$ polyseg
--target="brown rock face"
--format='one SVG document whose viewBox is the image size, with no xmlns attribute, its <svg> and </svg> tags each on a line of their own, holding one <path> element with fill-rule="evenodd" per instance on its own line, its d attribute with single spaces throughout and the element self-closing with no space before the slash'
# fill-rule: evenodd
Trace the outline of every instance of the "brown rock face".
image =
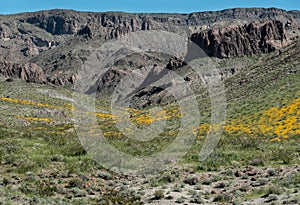
<svg viewBox="0 0 300 205">
<path fill-rule="evenodd" d="M 37 65 L 33 63 L 27 63 L 23 65 L 19 64 L 12 64 L 5 62 L 0 62 L 0 75 L 4 76 L 6 78 L 14 78 L 24 80 L 28 82 L 41 83 L 45 83 L 46 81 L 46 79 L 43 70 Z"/>
<path fill-rule="evenodd" d="M 285 29 L 283 24 L 279 21 L 268 21 L 263 23 L 255 22 L 242 26 L 228 27 L 216 28 L 204 31 L 197 33 L 191 35 L 191 40 L 201 47 L 209 56 L 214 56 L 220 58 L 226 58 L 236 56 L 246 55 L 250 55 L 255 54 L 261 52 L 268 53 L 280 48 L 285 45 L 286 39 Z"/>
</svg>

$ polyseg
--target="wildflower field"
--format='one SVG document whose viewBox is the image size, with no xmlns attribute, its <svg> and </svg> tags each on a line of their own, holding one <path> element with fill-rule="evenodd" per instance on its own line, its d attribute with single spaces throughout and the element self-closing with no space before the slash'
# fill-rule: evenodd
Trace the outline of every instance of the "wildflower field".
<svg viewBox="0 0 300 205">
<path fill-rule="evenodd" d="M 204 196 L 213 196 L 217 202 L 239 202 L 257 197 L 287 194 L 292 201 L 299 197 L 299 175 L 297 171 L 300 163 L 300 78 L 299 73 L 290 74 L 290 70 L 300 70 L 298 61 L 293 61 L 295 65 L 286 64 L 272 57 L 277 54 L 269 54 L 246 59 L 253 65 L 245 68 L 245 72 L 240 73 L 224 82 L 227 94 L 227 117 L 220 140 L 210 156 L 203 161 L 199 161 L 199 155 L 209 132 L 216 125 L 210 124 L 209 96 L 199 92 L 202 107 L 200 120 L 196 126 L 187 126 L 185 131 L 181 129 L 180 119 L 185 115 L 176 103 L 163 106 L 158 109 L 115 108 L 114 112 L 110 112 L 110 105 L 106 99 L 96 99 L 94 111 L 78 110 L 73 103 L 74 94 L 70 89 L 49 87 L 48 85 L 31 84 L 16 80 L 12 83 L 0 81 L 0 157 L 1 165 L 0 174 L 0 198 L 9 204 L 17 197 L 32 204 L 37 200 L 41 204 L 51 203 L 82 204 L 107 204 L 114 202 L 121 204 L 141 204 L 141 198 L 152 201 L 163 196 L 161 189 L 168 189 L 170 193 L 178 194 L 185 191 L 194 201 L 200 200 L 196 192 L 202 190 Z M 177 138 L 183 137 L 178 133 L 192 133 L 194 137 L 193 145 L 169 173 L 159 173 L 151 178 L 138 178 L 123 176 L 106 169 L 96 162 L 83 147 L 78 137 L 78 131 L 85 131 L 88 137 L 97 137 L 100 133 L 117 149 L 133 156 L 148 156 L 159 152 L 167 147 Z M 142 129 L 147 128 L 156 123 L 166 126 L 154 139 L 140 142 L 127 138 L 136 131 L 129 126 L 119 129 L 118 125 L 125 121 L 134 127 Z M 74 119 L 74 113 L 84 116 L 86 128 L 79 130 Z M 205 194 L 209 187 L 210 193 L 228 186 L 229 194 L 232 198 L 217 193 Z M 141 189 L 132 191 L 128 188 L 131 183 L 139 184 Z M 239 85 L 246 75 L 249 80 L 247 84 Z M 240 58 L 226 61 L 234 64 L 238 61 L 244 61 Z M 148 130 L 145 137 L 150 137 L 153 130 Z M 193 175 L 201 175 L 200 179 L 195 181 Z M 286 53 L 290 52 L 297 47 L 287 48 Z M 179 197 L 178 202 L 187 200 Z M 187 124 L 195 125 L 188 120 Z M 151 190 L 147 194 L 144 190 Z M 258 62 L 257 66 L 252 62 Z"/>
</svg>

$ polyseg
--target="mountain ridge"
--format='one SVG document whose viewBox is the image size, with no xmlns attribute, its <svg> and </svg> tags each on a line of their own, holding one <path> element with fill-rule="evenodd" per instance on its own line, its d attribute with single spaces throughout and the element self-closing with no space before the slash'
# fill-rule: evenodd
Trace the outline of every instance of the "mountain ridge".
<svg viewBox="0 0 300 205">
<path fill-rule="evenodd" d="M 131 14 L 148 14 L 152 15 L 163 14 L 168 14 L 172 15 L 174 14 L 183 15 L 187 15 L 195 13 L 203 13 L 224 12 L 234 10 L 276 10 L 280 11 L 293 12 L 295 11 L 300 12 L 300 10 L 294 9 L 289 10 L 281 8 L 275 7 L 234 7 L 230 8 L 215 10 L 196 11 L 190 12 L 171 12 L 173 13 L 167 12 L 137 12 L 117 11 L 119 10 L 113 11 L 108 10 L 106 11 L 87 11 L 72 9 L 62 9 L 58 8 L 50 9 L 46 9 L 34 11 L 19 12 L 6 14 L 0 14 L 0 16 L 9 16 L 27 14 L 32 14 L 41 12 L 56 11 L 76 12 L 77 13 L 112 13 Z"/>
<path fill-rule="evenodd" d="M 287 39 L 297 36 L 300 29 L 300 11 L 286 11 L 282 9 L 272 8 L 235 8 L 220 11 L 202 12 L 196 12 L 188 14 L 149 14 L 118 12 L 80 12 L 73 10 L 62 10 L 58 9 L 17 14 L 4 15 L 0 15 L 0 61 L 12 64 L 20 64 L 33 63 L 42 68 L 49 82 L 58 85 L 64 85 L 70 83 L 76 73 L 81 67 L 90 54 L 108 40 L 118 38 L 131 32 L 147 30 L 158 30 L 171 32 L 185 36 L 188 38 L 197 33 L 209 31 L 211 29 L 225 28 L 233 25 L 242 26 L 257 21 L 261 22 L 272 21 L 280 21 L 287 31 Z M 238 52 L 226 56 L 235 56 L 244 52 Z M 215 54 L 219 57 L 224 55 Z"/>
</svg>

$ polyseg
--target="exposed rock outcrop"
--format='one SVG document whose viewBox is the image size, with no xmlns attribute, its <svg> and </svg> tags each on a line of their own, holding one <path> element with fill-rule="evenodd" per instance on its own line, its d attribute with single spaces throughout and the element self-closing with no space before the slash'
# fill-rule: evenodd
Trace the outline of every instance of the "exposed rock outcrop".
<svg viewBox="0 0 300 205">
<path fill-rule="evenodd" d="M 259 22 L 255 22 L 242 26 L 228 27 L 216 28 L 205 31 L 200 32 L 192 35 L 190 39 L 202 48 L 206 52 L 208 56 L 213 56 L 221 58 L 226 58 L 236 56 L 246 55 L 250 55 L 255 54 L 261 52 L 268 53 L 273 51 L 282 47 L 286 44 L 286 34 L 284 26 L 280 21 L 268 21 L 263 23 Z"/>
<path fill-rule="evenodd" d="M 89 26 L 86 25 L 86 26 L 77 32 L 77 35 L 81 35 L 89 38 L 92 38 L 93 34 Z"/>
<path fill-rule="evenodd" d="M 64 86 L 69 83 L 71 84 L 75 84 L 76 81 L 78 76 L 75 74 L 74 74 L 69 77 L 68 75 L 61 75 L 47 76 L 47 82 L 53 84 L 57 86 Z"/>
<path fill-rule="evenodd" d="M 0 75 L 1 75 L 6 78 L 14 78 L 23 80 L 28 82 L 39 83 L 46 83 L 46 79 L 43 71 L 39 66 L 33 63 L 27 63 L 23 65 L 19 64 L 13 64 L 5 62 L 0 62 Z"/>
<path fill-rule="evenodd" d="M 186 61 L 185 63 L 183 59 L 176 57 L 171 57 L 166 67 L 167 69 L 171 70 L 175 70 L 180 67 L 187 65 Z"/>
<path fill-rule="evenodd" d="M 73 34 L 78 31 L 77 30 L 76 20 L 69 17 L 68 13 L 65 13 L 65 15 L 50 15 L 45 12 L 39 14 L 35 16 L 29 17 L 26 21 L 26 22 L 31 24 L 35 24 L 41 28 L 54 35 L 69 34 Z"/>
</svg>

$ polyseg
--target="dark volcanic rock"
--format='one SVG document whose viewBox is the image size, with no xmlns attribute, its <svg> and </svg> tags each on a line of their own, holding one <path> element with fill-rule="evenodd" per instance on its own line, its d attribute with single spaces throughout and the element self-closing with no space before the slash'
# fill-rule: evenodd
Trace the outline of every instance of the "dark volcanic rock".
<svg viewBox="0 0 300 205">
<path fill-rule="evenodd" d="M 93 34 L 90 28 L 88 27 L 90 26 L 85 26 L 85 27 L 77 32 L 78 35 L 82 35 L 86 37 L 92 38 Z"/>
<path fill-rule="evenodd" d="M 261 52 L 268 53 L 280 48 L 286 43 L 286 37 L 284 25 L 278 21 L 268 21 L 263 23 L 255 22 L 242 26 L 216 28 L 194 34 L 191 36 L 191 40 L 201 47 L 209 56 L 213 56 L 221 58 L 226 58 L 236 56 L 246 55 L 250 55 L 255 54 Z"/>
</svg>

